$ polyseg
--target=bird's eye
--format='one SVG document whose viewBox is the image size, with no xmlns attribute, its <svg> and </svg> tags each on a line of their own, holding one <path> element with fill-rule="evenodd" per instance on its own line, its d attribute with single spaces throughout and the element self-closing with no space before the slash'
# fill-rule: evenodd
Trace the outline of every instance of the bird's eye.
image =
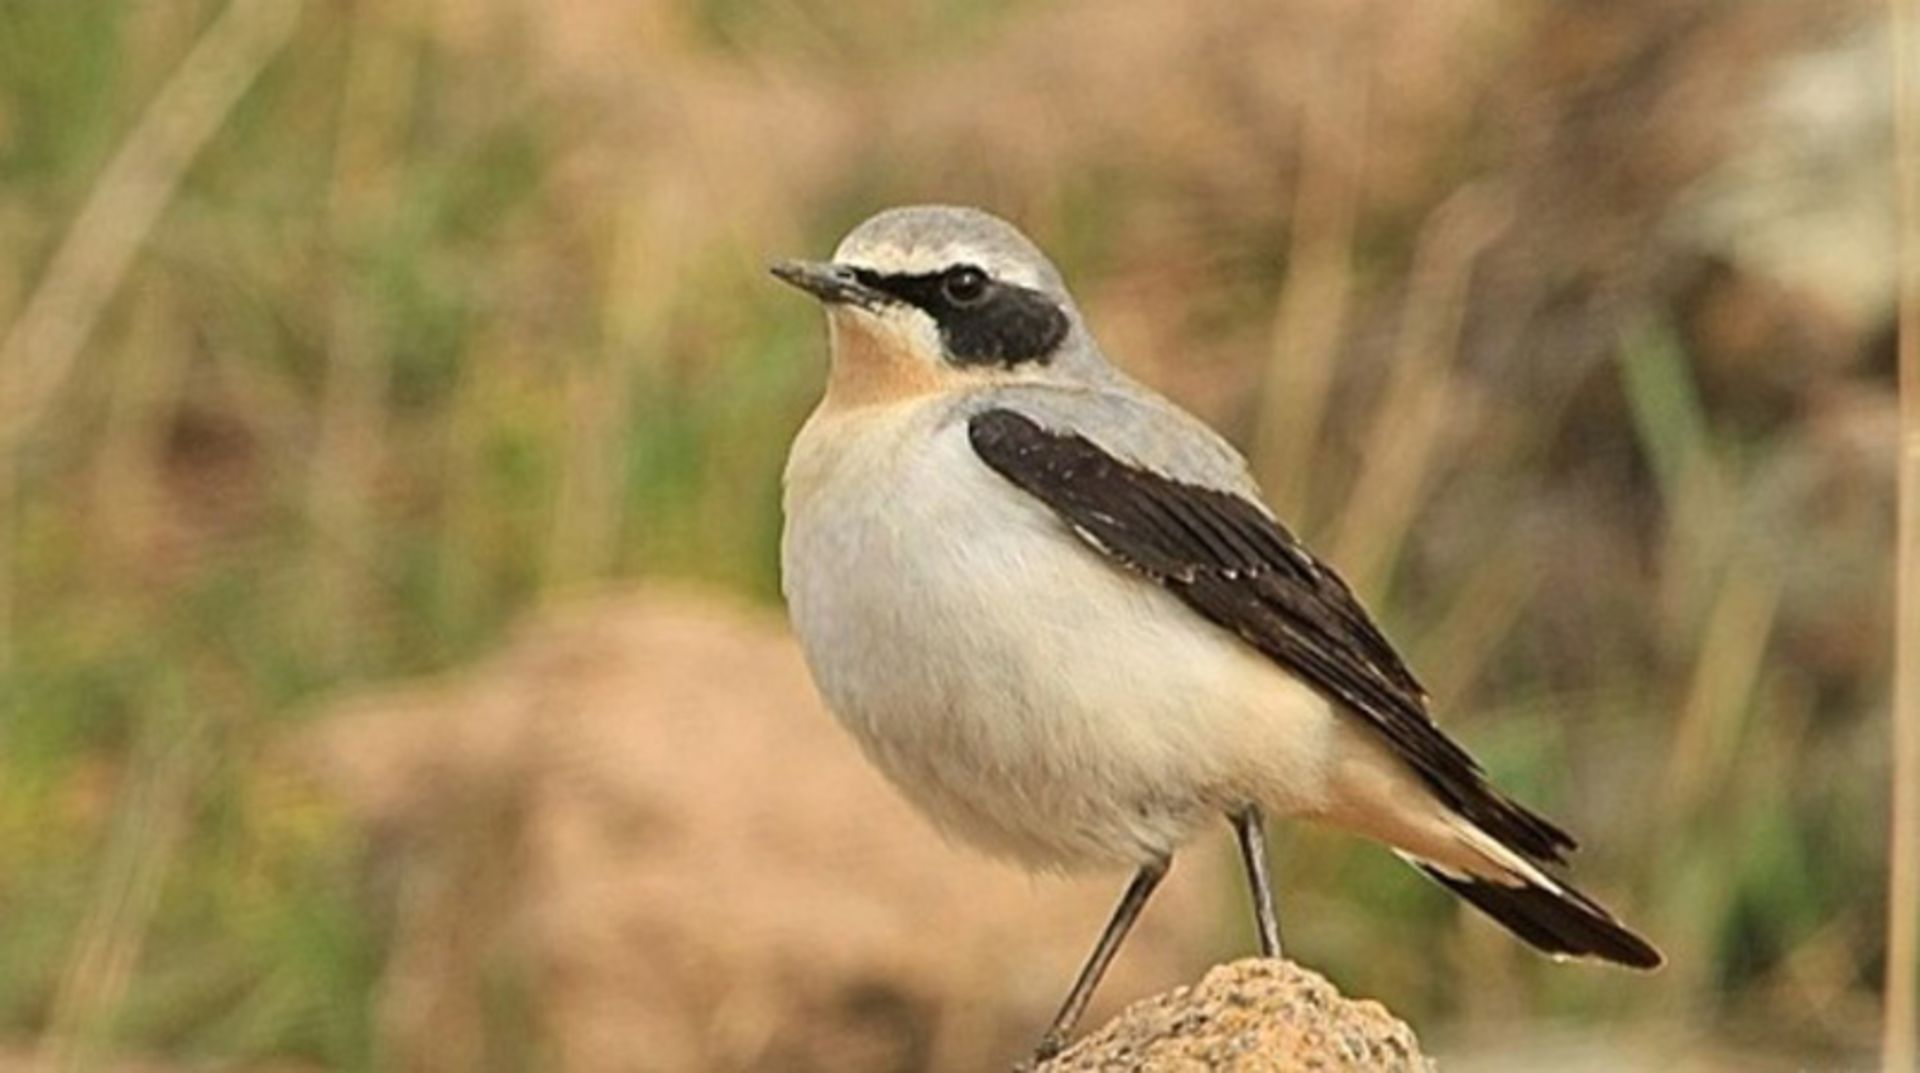
<svg viewBox="0 0 1920 1073">
<path fill-rule="evenodd" d="M 986 296 L 989 285 L 988 277 L 980 269 L 970 266 L 961 266 L 950 270 L 943 275 L 941 283 L 943 296 L 955 306 L 968 306 L 978 303 Z"/>
</svg>

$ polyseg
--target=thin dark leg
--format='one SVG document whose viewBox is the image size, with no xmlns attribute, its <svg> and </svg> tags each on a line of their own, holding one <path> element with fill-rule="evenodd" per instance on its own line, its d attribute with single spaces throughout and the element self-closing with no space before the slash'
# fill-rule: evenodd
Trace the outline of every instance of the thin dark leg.
<svg viewBox="0 0 1920 1073">
<path fill-rule="evenodd" d="M 1052 1057 L 1064 1048 L 1068 1036 L 1083 1014 L 1099 982 L 1151 895 L 1170 868 L 1170 858 L 1145 864 L 1136 872 L 1052 1024 L 1036 1049 L 1034 1058 L 1037 1063 Z"/>
<path fill-rule="evenodd" d="M 1281 957 L 1281 948 L 1278 917 L 1269 873 L 1263 817 L 1258 806 L 1250 805 L 1231 817 L 1250 886 L 1261 954 L 1268 959 Z"/>
</svg>

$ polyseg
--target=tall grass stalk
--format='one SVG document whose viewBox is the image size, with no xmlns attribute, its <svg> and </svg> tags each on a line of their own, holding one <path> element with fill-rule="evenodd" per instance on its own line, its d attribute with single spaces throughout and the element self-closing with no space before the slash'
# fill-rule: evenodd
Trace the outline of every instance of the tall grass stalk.
<svg viewBox="0 0 1920 1073">
<path fill-rule="evenodd" d="M 1506 216 L 1502 195 L 1469 185 L 1457 192 L 1432 213 L 1420 237 L 1387 387 L 1369 425 L 1362 469 L 1352 483 L 1353 492 L 1332 528 L 1330 546 L 1347 579 L 1363 596 L 1378 598 L 1439 468 L 1450 423 L 1458 409 L 1453 369 L 1465 316 L 1472 269 L 1479 252 L 1498 234 Z"/>
<path fill-rule="evenodd" d="M 1673 758 L 1666 775 L 1666 804 L 1662 811 L 1682 831 L 1700 820 L 1712 794 L 1730 783 L 1746 721 L 1753 717 L 1782 593 L 1782 581 L 1775 566 L 1763 556 L 1743 555 L 1726 572 L 1700 633 L 1690 681 L 1669 754 Z"/>
<path fill-rule="evenodd" d="M 389 373 L 378 307 L 354 269 L 380 227 L 390 224 L 413 79 L 411 47 L 396 33 L 394 14 L 383 4 L 362 4 L 355 9 L 327 207 L 332 274 L 329 308 L 329 355 L 317 436 L 310 471 L 309 504 L 312 521 L 323 538 L 314 545 L 312 594 L 320 601 L 321 632 L 333 661 L 345 658 L 356 634 L 356 612 L 364 606 L 365 565 L 374 555 L 376 522 L 371 488 L 379 468 L 385 429 Z"/>
<path fill-rule="evenodd" d="M 662 197 L 658 182 L 642 177 L 625 186 L 610 214 L 614 217 L 598 311 L 599 353 L 590 361 L 577 361 L 569 368 L 568 409 L 575 417 L 570 429 L 546 547 L 543 579 L 549 587 L 604 577 L 616 567 L 623 524 L 625 424 L 649 363 L 664 350 L 667 327 L 685 268 L 684 223 L 670 207 L 680 205 L 680 198 Z"/>
<path fill-rule="evenodd" d="M 136 254 L 202 148 L 221 127 L 235 105 L 292 34 L 300 5 L 289 0 L 235 0 L 210 26 L 156 97 L 98 178 L 39 283 L 0 342 L 0 454 L 7 453 L 52 401 L 111 297 L 116 293 Z"/>
<path fill-rule="evenodd" d="M 1329 53 L 1317 67 L 1314 90 L 1301 105 L 1302 142 L 1300 172 L 1295 193 L 1286 284 L 1278 305 L 1253 446 L 1253 462 L 1273 503 L 1283 516 L 1309 520 L 1311 464 L 1332 392 L 1336 357 L 1347 328 L 1347 310 L 1353 291 L 1352 253 L 1365 167 L 1368 64 Z"/>
<path fill-rule="evenodd" d="M 15 640 L 15 587 L 14 542 L 18 527 L 16 505 L 18 477 L 16 465 L 11 455 L 0 450 L 0 680 L 12 669 Z M 0 740 L 3 740 L 11 713 L 4 704 L 0 704 Z"/>
<path fill-rule="evenodd" d="M 92 471 L 90 514 L 97 520 L 95 538 L 120 577 L 130 576 L 141 553 L 150 547 L 160 524 L 157 513 L 163 482 L 168 416 L 175 411 L 184 385 L 191 345 L 183 339 L 165 283 L 142 279 L 133 284 L 131 320 L 135 326 L 129 341 L 112 356 L 114 381 L 107 398 L 105 418 Z"/>
<path fill-rule="evenodd" d="M 1920 531 L 1920 98 L 1913 71 L 1920 58 L 1920 16 L 1911 0 L 1891 0 L 1889 7 L 1894 41 L 1896 138 L 1895 157 L 1899 243 L 1898 342 L 1900 411 L 1899 500 L 1893 714 L 1893 812 L 1890 835 L 1888 942 L 1882 1053 L 1887 1073 L 1905 1073 L 1920 1065 L 1920 658 Z"/>
<path fill-rule="evenodd" d="M 113 1023 L 133 985 L 135 972 L 154 926 L 167 876 L 176 864 L 188 837 L 198 785 L 210 761 L 210 722 L 206 712 L 185 700 L 179 682 L 168 682 L 146 718 L 99 871 L 38 1044 L 38 1067 L 48 1073 L 97 1069 L 111 1049 Z"/>
</svg>

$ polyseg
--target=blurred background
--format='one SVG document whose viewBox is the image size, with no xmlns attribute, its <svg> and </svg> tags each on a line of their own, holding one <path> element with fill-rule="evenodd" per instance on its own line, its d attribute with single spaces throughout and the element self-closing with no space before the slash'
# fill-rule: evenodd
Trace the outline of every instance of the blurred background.
<svg viewBox="0 0 1920 1073">
<path fill-rule="evenodd" d="M 819 312 L 763 273 L 772 256 L 822 256 L 860 218 L 898 202 L 972 202 L 1014 219 L 1058 259 L 1110 354 L 1242 445 L 1282 513 L 1356 585 L 1434 691 L 1441 719 L 1513 790 L 1583 835 L 1580 879 L 1668 950 L 1657 976 L 1547 964 L 1378 850 L 1297 829 L 1275 834 L 1290 954 L 1407 1018 L 1452 1069 L 1858 1068 L 1874 1050 L 1883 946 L 1894 404 L 1888 59 L 1881 5 L 1843 0 L 1424 0 L 902 0 L 171 0 L 12 0 L 0 5 L 0 1070 L 967 1070 L 1002 1066 L 1036 1036 L 1123 881 L 1032 879 L 940 842 L 873 777 L 816 702 L 778 613 L 779 468 L 824 376 Z M 1224 833 L 1183 858 L 1094 1016 L 1252 948 Z"/>
</svg>

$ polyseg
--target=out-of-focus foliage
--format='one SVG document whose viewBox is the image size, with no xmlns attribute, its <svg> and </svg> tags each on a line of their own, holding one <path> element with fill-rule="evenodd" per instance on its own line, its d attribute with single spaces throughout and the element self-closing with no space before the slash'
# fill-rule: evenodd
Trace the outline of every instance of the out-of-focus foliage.
<svg viewBox="0 0 1920 1073">
<path fill-rule="evenodd" d="M 1455 1025 L 1458 1038 L 1518 1014 L 1652 1025 L 1823 1055 L 1856 1053 L 1872 1015 L 1879 938 L 1891 406 L 1878 160 L 1886 139 L 1872 5 L 1319 0 L 1078 3 L 388 0 L 384 2 L 28 0 L 0 5 L 0 357 L 0 580 L 0 1040 L 369 1069 L 385 928 L 358 879 L 364 848 L 337 815 L 264 761 L 316 699 L 350 685 L 460 667 L 546 598 L 631 577 L 693 578 L 775 601 L 779 465 L 822 376 L 818 314 L 762 275 L 768 256 L 823 253 L 846 227 L 880 206 L 927 199 L 981 204 L 1019 221 L 1058 258 L 1110 354 L 1232 435 L 1297 528 L 1352 576 L 1433 688 L 1445 719 L 1509 786 L 1587 837 L 1581 875 L 1666 946 L 1674 964 L 1654 978 L 1555 969 L 1477 925 L 1384 856 L 1302 833 L 1280 838 L 1293 953 L 1417 1022 Z M 210 122 L 204 147 L 179 132 L 193 114 Z"/>
</svg>

